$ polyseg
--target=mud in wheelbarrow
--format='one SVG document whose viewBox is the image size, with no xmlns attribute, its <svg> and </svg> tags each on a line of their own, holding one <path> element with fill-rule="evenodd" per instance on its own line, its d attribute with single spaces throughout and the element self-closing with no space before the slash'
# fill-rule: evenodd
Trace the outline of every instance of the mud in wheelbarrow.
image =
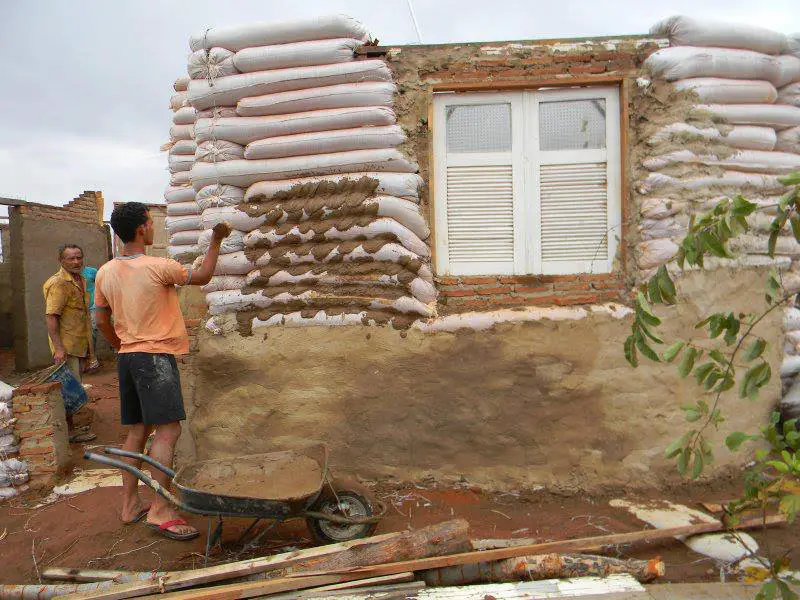
<svg viewBox="0 0 800 600">
<path fill-rule="evenodd" d="M 219 523 L 212 534 L 210 519 L 205 558 L 221 536 L 223 517 L 255 519 L 238 540 L 243 541 L 260 520 L 268 520 L 273 522 L 247 545 L 255 548 L 265 533 L 281 522 L 292 519 L 305 519 L 310 532 L 317 541 L 328 543 L 367 537 L 373 533 L 384 510 L 376 511 L 377 504 L 367 489 L 354 482 L 334 479 L 329 474 L 327 447 L 321 443 L 304 449 L 194 462 L 184 466 L 176 472 L 146 455 L 108 447 L 103 448 L 103 454 L 84 453 L 85 459 L 126 470 L 180 510 L 217 518 Z M 135 466 L 107 455 L 114 455 L 148 463 L 168 476 L 176 492 L 172 493 Z"/>
</svg>

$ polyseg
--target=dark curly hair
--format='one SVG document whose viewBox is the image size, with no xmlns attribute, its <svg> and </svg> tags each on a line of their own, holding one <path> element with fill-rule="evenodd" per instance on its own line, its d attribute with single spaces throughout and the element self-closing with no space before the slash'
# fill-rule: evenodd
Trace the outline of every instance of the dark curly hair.
<svg viewBox="0 0 800 600">
<path fill-rule="evenodd" d="M 145 204 L 137 202 L 127 202 L 116 206 L 113 211 L 110 220 L 111 227 L 124 244 L 133 241 L 136 236 L 136 231 L 138 227 L 147 223 L 149 209 Z"/>
</svg>

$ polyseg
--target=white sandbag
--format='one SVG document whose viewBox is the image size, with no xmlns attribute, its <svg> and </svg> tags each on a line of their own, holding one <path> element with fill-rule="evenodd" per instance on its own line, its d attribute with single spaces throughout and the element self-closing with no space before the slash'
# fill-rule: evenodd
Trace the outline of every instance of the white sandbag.
<svg viewBox="0 0 800 600">
<path fill-rule="evenodd" d="M 244 158 L 245 147 L 241 145 L 224 140 L 210 140 L 198 144 L 194 159 L 197 161 L 213 163 Z"/>
<path fill-rule="evenodd" d="M 388 81 L 366 81 L 361 82 L 310 88 L 242 98 L 237 104 L 236 112 L 241 116 L 260 116 L 359 106 L 391 106 L 396 86 Z"/>
<path fill-rule="evenodd" d="M 328 15 L 306 19 L 282 22 L 255 22 L 231 27 L 210 29 L 190 38 L 190 47 L 192 51 L 217 46 L 236 51 L 244 48 L 313 40 L 339 38 L 351 38 L 361 40 L 367 40 L 369 36 L 367 31 L 361 23 L 346 15 Z"/>
<path fill-rule="evenodd" d="M 266 216 L 251 217 L 246 213 L 232 206 L 222 206 L 209 208 L 203 211 L 200 222 L 204 230 L 211 229 L 217 224 L 223 222 L 227 222 L 232 229 L 244 232 L 250 232 L 263 224 L 266 220 Z"/>
<path fill-rule="evenodd" d="M 170 155 L 168 158 L 168 169 L 173 173 L 190 170 L 195 161 L 194 156 L 188 155 Z"/>
<path fill-rule="evenodd" d="M 800 331 L 800 309 L 793 307 L 784 309 L 783 325 L 784 331 Z"/>
<path fill-rule="evenodd" d="M 777 136 L 776 150 L 800 154 L 800 126 L 783 130 L 778 133 Z"/>
<path fill-rule="evenodd" d="M 233 107 L 215 107 L 197 111 L 197 119 L 226 118 L 232 118 L 238 116 L 236 109 Z"/>
<path fill-rule="evenodd" d="M 714 186 L 736 189 L 746 186 L 762 192 L 783 190 L 785 186 L 778 181 L 778 175 L 763 175 L 733 171 L 726 171 L 720 176 L 705 176 L 676 178 L 659 173 L 651 173 L 639 184 L 643 192 L 668 187 L 693 190 L 710 188 Z"/>
<path fill-rule="evenodd" d="M 172 125 L 170 128 L 170 138 L 172 141 L 185 140 L 192 140 L 194 137 L 194 125 Z"/>
<path fill-rule="evenodd" d="M 300 252 L 296 246 L 284 246 L 278 258 L 273 258 L 269 252 L 265 251 L 255 262 L 256 266 L 261 267 L 267 266 L 272 262 L 287 261 L 292 265 L 312 263 L 324 264 L 331 262 L 356 262 L 373 261 L 406 264 L 410 261 L 422 261 L 419 256 L 400 244 L 394 243 L 387 243 L 374 252 L 369 252 L 361 245 L 347 252 L 341 251 L 339 246 L 335 246 L 328 254 L 322 257 L 315 256 L 312 251 Z"/>
<path fill-rule="evenodd" d="M 13 387 L 9 385 L 4 382 L 0 381 L 0 403 L 6 403 L 10 402 L 13 394 Z"/>
<path fill-rule="evenodd" d="M 691 90 L 705 103 L 731 103 L 735 104 L 752 103 L 760 103 L 765 104 L 775 102 L 778 95 L 775 87 L 769 81 L 737 79 L 727 79 L 711 77 L 694 78 L 678 80 L 674 84 L 675 90 Z"/>
<path fill-rule="evenodd" d="M 775 104 L 702 104 L 694 107 L 691 113 L 704 115 L 709 114 L 713 117 L 722 119 L 727 123 L 735 125 L 750 125 L 772 127 L 779 130 L 800 125 L 800 107 Z"/>
<path fill-rule="evenodd" d="M 698 138 L 725 143 L 733 148 L 768 151 L 775 149 L 776 139 L 776 131 L 770 127 L 740 126 L 733 126 L 726 134 L 714 127 L 700 128 L 684 123 L 673 123 L 664 127 L 648 139 L 647 143 L 653 145 L 674 138 L 679 140 L 689 138 Z"/>
<path fill-rule="evenodd" d="M 255 264 L 249 260 L 242 250 L 237 252 L 220 255 L 215 270 L 215 275 L 239 275 L 244 276 L 255 268 Z"/>
<path fill-rule="evenodd" d="M 231 231 L 230 235 L 223 240 L 220 246 L 220 254 L 227 254 L 244 250 L 245 246 L 244 241 L 244 237 L 245 233 L 234 229 Z M 206 252 L 210 246 L 210 243 L 213 236 L 213 229 L 208 229 L 200 232 L 197 243 L 201 251 Z"/>
<path fill-rule="evenodd" d="M 251 201 L 257 198 L 262 199 L 269 199 L 281 192 L 287 191 L 297 186 L 322 182 L 328 182 L 337 183 L 343 180 L 357 181 L 364 177 L 376 180 L 378 184 L 376 193 L 399 197 L 418 203 L 419 199 L 419 191 L 424 183 L 419 174 L 401 173 L 358 172 L 354 173 L 309 177 L 283 180 L 258 182 L 250 186 L 245 193 L 245 201 Z"/>
<path fill-rule="evenodd" d="M 698 155 L 689 150 L 678 150 L 659 156 L 646 158 L 642 162 L 643 166 L 651 171 L 660 170 L 668 166 L 680 163 L 692 163 L 724 167 L 746 172 L 769 173 L 788 173 L 800 169 L 800 155 L 785 152 L 743 151 L 736 152 L 726 157 L 720 157 L 710 154 Z"/>
<path fill-rule="evenodd" d="M 408 161 L 402 153 L 395 149 L 379 149 L 377 150 L 360 150 L 308 156 L 260 160 L 236 160 L 213 164 L 196 162 L 190 172 L 192 184 L 198 190 L 205 186 L 217 183 L 246 187 L 260 181 L 278 180 L 298 177 L 368 171 L 381 171 L 415 173 L 419 166 Z"/>
<path fill-rule="evenodd" d="M 247 283 L 246 277 L 241 275 L 216 275 L 211 278 L 209 283 L 201 287 L 201 291 L 208 293 L 217 291 L 232 290 L 239 290 L 244 287 Z"/>
<path fill-rule="evenodd" d="M 355 57 L 355 50 L 362 45 L 362 41 L 350 38 L 337 38 L 335 39 L 315 40 L 275 45 L 252 47 L 238 51 L 233 58 L 233 63 L 238 71 L 243 73 L 286 68 L 340 63 L 353 61 Z"/>
<path fill-rule="evenodd" d="M 195 199 L 195 190 L 190 186 L 170 186 L 166 188 L 164 196 L 167 204 L 174 203 L 180 203 L 194 201 Z"/>
<path fill-rule="evenodd" d="M 169 150 L 169 155 L 194 155 L 196 150 L 197 144 L 192 138 L 191 140 L 178 140 L 174 142 Z"/>
<path fill-rule="evenodd" d="M 167 253 L 168 257 L 177 260 L 185 260 L 193 255 L 198 255 L 198 250 L 196 245 L 171 245 L 167 247 Z"/>
<path fill-rule="evenodd" d="M 181 186 L 186 185 L 190 183 L 190 171 L 184 171 L 182 172 L 172 173 L 169 181 L 171 186 Z"/>
<path fill-rule="evenodd" d="M 181 231 L 195 230 L 202 229 L 200 221 L 200 215 L 187 215 L 185 216 L 167 216 L 165 219 L 165 228 L 167 232 L 171 234 Z"/>
<path fill-rule="evenodd" d="M 786 55 L 778 57 L 780 72 L 779 80 L 777 84 L 778 87 L 782 87 L 800 81 L 800 57 L 789 55 Z"/>
<path fill-rule="evenodd" d="M 174 246 L 183 245 L 196 245 L 202 230 L 188 230 L 186 231 L 182 231 L 172 234 L 169 239 L 169 244 Z"/>
<path fill-rule="evenodd" d="M 365 127 L 279 136 L 251 142 L 244 151 L 244 158 L 251 160 L 256 159 L 265 159 L 370 149 L 389 148 L 400 146 L 407 138 L 399 125 L 390 126 Z"/>
<path fill-rule="evenodd" d="M 800 107 L 800 81 L 783 87 L 778 90 L 778 94 L 776 102 L 779 104 L 785 104 Z"/>
<path fill-rule="evenodd" d="M 189 85 L 190 77 L 187 75 L 180 75 L 175 81 L 173 85 L 173 89 L 177 92 L 183 92 L 187 90 Z"/>
<path fill-rule="evenodd" d="M 171 203 L 167 204 L 167 216 L 173 216 L 200 215 L 200 212 L 196 202 L 193 200 L 191 201 L 176 203 Z"/>
<path fill-rule="evenodd" d="M 296 243 L 317 242 L 322 243 L 335 240 L 374 239 L 380 237 L 389 236 L 395 238 L 406 248 L 419 256 L 426 257 L 430 256 L 430 248 L 411 231 L 393 219 L 387 218 L 379 218 L 366 225 L 354 225 L 348 228 L 339 229 L 327 222 L 303 226 L 297 225 L 285 232 L 279 232 L 274 229 L 252 231 L 245 236 L 244 241 L 246 246 L 265 246 L 272 247 L 289 242 Z"/>
<path fill-rule="evenodd" d="M 194 124 L 197 118 L 197 110 L 190 106 L 185 106 L 174 112 L 172 120 L 174 125 L 190 125 Z"/>
<path fill-rule="evenodd" d="M 641 216 L 645 219 L 664 219 L 676 214 L 683 212 L 686 208 L 686 202 L 656 197 L 647 197 L 640 200 L 639 211 Z"/>
<path fill-rule="evenodd" d="M 776 57 L 751 51 L 724 48 L 680 46 L 661 49 L 649 56 L 645 61 L 645 66 L 653 77 L 670 81 L 700 77 L 766 80 L 777 86 L 781 80 L 781 67 Z M 190 83 L 190 104 L 192 87 Z"/>
<path fill-rule="evenodd" d="M 187 71 L 192 79 L 213 80 L 220 77 L 236 74 L 238 71 L 234 64 L 233 59 L 234 53 L 224 48 L 215 47 L 208 50 L 198 50 L 189 54 L 187 67 Z"/>
<path fill-rule="evenodd" d="M 366 81 L 392 81 L 392 75 L 385 63 L 380 60 L 365 60 L 339 64 L 292 68 L 233 75 L 219 78 L 213 81 L 213 86 L 208 80 L 191 80 L 188 92 L 188 103 L 200 110 L 216 106 L 234 106 L 241 98 L 301 89 Z"/>
<path fill-rule="evenodd" d="M 739 253 L 768 255 L 768 236 L 764 235 L 759 236 L 757 235 L 744 234 L 729 240 L 729 248 L 734 252 Z M 800 244 L 791 236 L 781 236 L 776 240 L 775 254 L 794 257 L 800 256 Z"/>
<path fill-rule="evenodd" d="M 212 207 L 233 206 L 241 203 L 244 199 L 244 189 L 234 186 L 214 184 L 204 187 L 197 192 L 196 201 L 200 210 L 203 211 Z"/>
<path fill-rule="evenodd" d="M 707 46 L 750 50 L 767 54 L 780 54 L 788 49 L 788 41 L 785 35 L 765 28 L 745 24 L 705 19 L 696 19 L 681 15 L 667 18 L 655 24 L 650 30 L 651 35 L 668 38 L 673 46 Z"/>
<path fill-rule="evenodd" d="M 245 145 L 252 142 L 270 137 L 369 126 L 386 126 L 396 123 L 396 116 L 390 107 L 358 107 L 331 109 L 272 116 L 207 119 L 198 120 L 195 126 L 196 139 L 198 143 L 214 139 L 221 139 Z"/>
<path fill-rule="evenodd" d="M 637 264 L 642 269 L 649 269 L 657 267 L 668 262 L 674 257 L 678 250 L 678 245 L 668 239 L 656 239 L 637 244 Z"/>
<path fill-rule="evenodd" d="M 188 106 L 188 91 L 181 91 L 183 92 L 178 92 L 172 95 L 170 99 L 170 108 L 174 111 L 176 111 L 183 107 Z"/>
</svg>

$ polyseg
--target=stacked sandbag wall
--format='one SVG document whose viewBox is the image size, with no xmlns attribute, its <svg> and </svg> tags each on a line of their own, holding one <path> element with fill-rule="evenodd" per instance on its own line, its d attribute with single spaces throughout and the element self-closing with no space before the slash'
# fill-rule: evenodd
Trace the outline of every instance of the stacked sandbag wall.
<svg viewBox="0 0 800 600">
<path fill-rule="evenodd" d="M 225 29 L 210 29 L 190 39 L 187 103 L 197 119 L 193 122 L 194 162 L 187 173 L 199 213 L 198 252 L 207 249 L 213 225 L 225 220 L 234 233 L 223 243 L 215 276 L 204 289 L 211 316 L 235 314 L 243 331 L 255 324 L 277 325 L 289 320 L 310 325 L 343 322 L 409 324 L 417 318 L 434 315 L 436 294 L 429 264 L 428 225 L 418 206 L 421 182 L 416 165 L 397 148 L 407 140 L 391 106 L 395 89 L 390 71 L 382 60 L 361 59 L 357 50 L 370 39 L 363 25 L 348 17 L 337 15 L 287 23 L 257 23 Z"/>
<path fill-rule="evenodd" d="M 28 464 L 16 457 L 19 451 L 19 440 L 14 432 L 14 421 L 12 410 L 12 399 L 13 388 L 0 380 L 0 500 L 16 496 L 20 492 L 26 490 L 29 477 Z"/>
<path fill-rule="evenodd" d="M 768 257 L 769 230 L 778 200 L 788 189 L 778 181 L 779 176 L 800 170 L 800 39 L 756 27 L 673 17 L 654 25 L 650 34 L 667 37 L 671 45 L 652 54 L 645 63 L 649 78 L 638 79 L 636 119 L 643 123 L 634 151 L 639 222 L 636 249 L 639 280 L 643 280 L 676 254 L 692 214 L 700 214 L 712 208 L 719 200 L 740 194 L 764 207 L 750 218 L 751 230 L 730 242 L 736 258 L 707 260 L 707 267 L 730 266 L 776 267 L 784 273 L 784 283 L 792 290 L 800 290 L 800 248 L 787 224 L 777 242 L 775 259 Z M 800 321 L 792 316 L 798 309 L 787 309 L 787 334 L 784 349 L 787 357 L 795 357 L 800 349 L 797 337 Z"/>
</svg>

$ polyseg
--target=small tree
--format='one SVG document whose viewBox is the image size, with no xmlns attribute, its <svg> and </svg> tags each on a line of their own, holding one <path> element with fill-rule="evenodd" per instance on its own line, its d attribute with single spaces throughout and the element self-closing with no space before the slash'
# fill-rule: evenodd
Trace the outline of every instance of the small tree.
<svg viewBox="0 0 800 600">
<path fill-rule="evenodd" d="M 714 451 L 705 434 L 712 428 L 718 429 L 724 421 L 724 404 L 737 388 L 739 398 L 757 400 L 760 391 L 772 378 L 771 368 L 764 356 L 770 342 L 758 334 L 758 326 L 769 314 L 788 303 L 797 293 L 785 290 L 777 270 L 770 271 L 765 284 L 765 306 L 756 312 L 737 314 L 722 307 L 697 323 L 694 329 L 706 331 L 712 347 L 707 340 L 701 345 L 687 338 L 667 342 L 656 332 L 662 320 L 653 313 L 652 305 L 677 305 L 676 287 L 665 264 L 637 292 L 631 334 L 624 342 L 625 359 L 635 368 L 641 356 L 656 362 L 675 363 L 680 377 L 693 376 L 699 388 L 698 400 L 681 407 L 689 425 L 684 433 L 665 449 L 665 457 L 675 460 L 679 474 L 695 479 L 714 461 Z M 780 511 L 792 522 L 800 510 L 798 479 L 800 475 L 800 438 L 795 418 L 783 422 L 776 410 L 758 432 L 732 431 L 726 438 L 726 445 L 730 451 L 739 451 L 745 443 L 759 442 L 754 463 L 743 472 L 743 496 L 725 507 L 728 523 L 732 528 L 743 510 L 759 509 L 765 515 L 768 504 L 777 502 Z M 788 224 L 796 241 L 800 242 L 800 172 L 778 179 L 792 189 L 774 205 L 760 206 L 739 196 L 721 201 L 709 212 L 699 217 L 691 216 L 687 232 L 673 260 L 682 270 L 686 265 L 703 268 L 705 257 L 733 258 L 728 247 L 728 241 L 749 230 L 748 217 L 760 210 L 772 209 L 777 212 L 770 225 L 768 252 L 773 259 L 778 238 Z M 771 572 L 756 598 L 798 598 L 787 583 L 800 583 L 783 573 L 788 566 L 788 556 L 770 557 L 762 565 Z M 664 345 L 665 349 L 659 353 L 655 348 Z"/>
</svg>

